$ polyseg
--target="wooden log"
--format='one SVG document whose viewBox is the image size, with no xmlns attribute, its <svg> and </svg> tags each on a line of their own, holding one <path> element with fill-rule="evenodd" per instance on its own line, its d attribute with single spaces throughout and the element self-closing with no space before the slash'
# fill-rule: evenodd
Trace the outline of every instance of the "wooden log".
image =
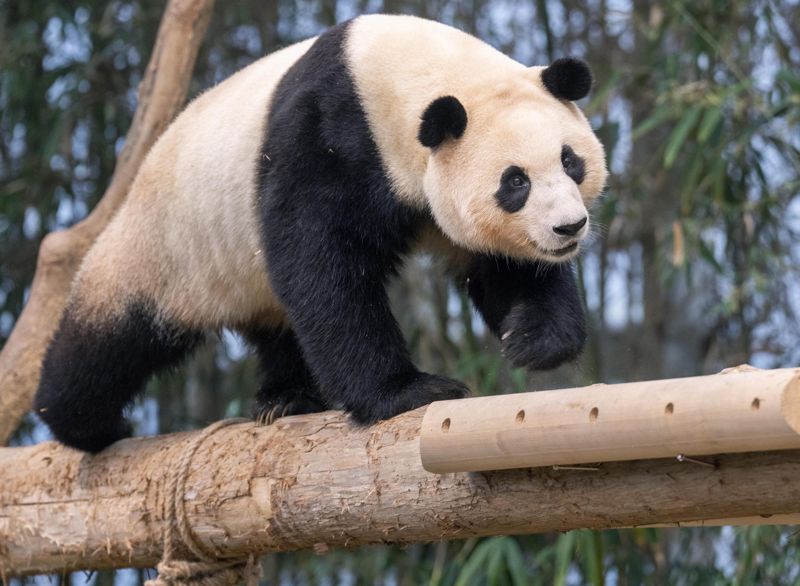
<svg viewBox="0 0 800 586">
<path fill-rule="evenodd" d="M 476 471 L 670 457 L 790 449 L 800 449 L 800 369 L 766 370 L 751 369 L 707 376 L 505 395 L 438 402 L 428 408 L 421 430 L 421 458 L 426 470 L 438 473 Z"/>
<path fill-rule="evenodd" d="M 715 456 L 712 467 L 672 459 L 606 463 L 589 470 L 555 470 L 549 467 L 476 473 L 430 474 L 420 464 L 419 433 L 425 407 L 368 428 L 353 426 L 338 412 L 284 418 L 265 428 L 246 423 L 229 426 L 206 438 L 194 455 L 186 481 L 183 502 L 195 537 L 205 547 L 233 557 L 321 546 L 348 547 L 377 543 L 411 543 L 477 536 L 607 528 L 800 513 L 800 450 Z M 94 457 L 49 442 L 30 447 L 0 449 L 0 572 L 7 576 L 80 569 L 153 566 L 161 554 L 168 478 L 195 432 L 122 441 Z"/>
<path fill-rule="evenodd" d="M 198 50 L 210 20 L 214 0 L 170 0 L 165 9 L 153 51 L 138 92 L 138 105 L 110 183 L 103 197 L 88 217 L 69 229 L 48 234 L 41 244 L 30 297 L 9 338 L 0 352 L 0 445 L 5 444 L 17 428 L 21 419 L 31 407 L 38 382 L 42 357 L 61 316 L 73 277 L 86 252 L 121 204 L 147 152 L 184 104 Z"/>
</svg>

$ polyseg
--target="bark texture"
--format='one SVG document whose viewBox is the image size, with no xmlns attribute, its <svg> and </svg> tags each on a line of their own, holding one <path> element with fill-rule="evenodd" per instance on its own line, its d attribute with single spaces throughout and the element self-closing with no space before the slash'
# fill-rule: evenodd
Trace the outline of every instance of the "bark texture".
<svg viewBox="0 0 800 586">
<path fill-rule="evenodd" d="M 38 384 L 41 359 L 61 316 L 73 277 L 88 249 L 121 204 L 147 152 L 184 104 L 198 50 L 209 22 L 214 0 L 170 0 L 163 16 L 152 55 L 139 89 L 137 109 L 110 184 L 102 199 L 86 219 L 67 230 L 51 233 L 42 241 L 30 297 L 0 355 L 0 445 L 6 443 L 31 405 Z"/>
<path fill-rule="evenodd" d="M 338 412 L 285 418 L 266 428 L 248 422 L 225 427 L 205 439 L 193 457 L 186 479 L 183 502 L 193 534 L 203 547 L 235 558 L 265 552 L 327 546 L 351 547 L 374 543 L 407 543 L 485 535 L 561 531 L 577 528 L 606 528 L 800 512 L 800 450 L 704 457 L 712 466 L 666 459 L 601 464 L 584 470 L 543 468 L 476 473 L 430 474 L 420 466 L 419 433 L 425 407 L 369 428 L 355 428 Z M 169 474 L 177 465 L 194 432 L 126 440 L 93 457 L 49 442 L 26 448 L 0 449 L 0 569 L 5 575 L 155 565 L 161 554 Z"/>
</svg>

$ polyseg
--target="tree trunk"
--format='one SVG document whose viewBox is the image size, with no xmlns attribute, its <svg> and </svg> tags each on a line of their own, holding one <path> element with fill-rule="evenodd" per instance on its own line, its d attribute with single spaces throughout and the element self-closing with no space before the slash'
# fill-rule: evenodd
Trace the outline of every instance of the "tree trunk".
<svg viewBox="0 0 800 586">
<path fill-rule="evenodd" d="M 0 572 L 6 576 L 81 569 L 153 566 L 161 555 L 169 481 L 192 439 L 203 439 L 188 468 L 181 500 L 190 528 L 201 548 L 229 557 L 305 548 L 350 547 L 367 544 L 428 542 L 449 538 L 677 523 L 711 519 L 746 518 L 800 513 L 800 450 L 725 455 L 682 462 L 672 459 L 608 463 L 571 469 L 546 467 L 477 473 L 430 474 L 421 467 L 419 437 L 425 407 L 371 427 L 355 427 L 338 412 L 284 418 L 265 428 L 246 421 L 210 433 L 201 431 L 121 441 L 95 457 L 48 442 L 31 447 L 0 449 Z M 453 402 L 461 404 L 472 400 L 478 409 L 484 397 Z"/>
<path fill-rule="evenodd" d="M 38 383 L 42 357 L 61 316 L 72 280 L 86 252 L 121 204 L 147 152 L 184 104 L 198 50 L 211 16 L 214 0 L 170 0 L 165 10 L 150 61 L 139 89 L 138 105 L 109 187 L 100 202 L 86 219 L 67 230 L 49 234 L 42 242 L 30 297 L 0 355 L 0 445 L 6 443 L 31 405 Z"/>
</svg>

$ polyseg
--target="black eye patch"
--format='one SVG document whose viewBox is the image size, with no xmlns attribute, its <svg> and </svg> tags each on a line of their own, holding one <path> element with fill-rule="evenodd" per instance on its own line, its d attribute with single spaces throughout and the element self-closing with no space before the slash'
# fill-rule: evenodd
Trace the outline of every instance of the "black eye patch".
<svg viewBox="0 0 800 586">
<path fill-rule="evenodd" d="M 502 174 L 498 191 L 494 194 L 500 208 L 509 213 L 515 213 L 523 208 L 529 196 L 531 185 L 530 181 L 526 173 L 520 168 L 516 166 L 510 166 Z"/>
<path fill-rule="evenodd" d="M 562 145 L 561 160 L 564 171 L 576 184 L 581 184 L 585 177 L 585 162 L 583 158 L 577 155 L 569 145 Z"/>
</svg>

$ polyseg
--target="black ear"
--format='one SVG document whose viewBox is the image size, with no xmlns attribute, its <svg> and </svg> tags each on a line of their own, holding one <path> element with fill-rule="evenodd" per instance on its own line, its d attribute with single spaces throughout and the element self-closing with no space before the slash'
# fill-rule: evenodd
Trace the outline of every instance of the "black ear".
<svg viewBox="0 0 800 586">
<path fill-rule="evenodd" d="M 424 146 L 432 148 L 438 146 L 448 137 L 457 138 L 461 137 L 467 125 L 467 113 L 460 101 L 451 95 L 438 98 L 431 102 L 422 115 L 422 121 L 419 129 L 418 138 Z"/>
<path fill-rule="evenodd" d="M 559 99 L 578 100 L 589 94 L 593 80 L 591 71 L 588 65 L 582 60 L 568 57 L 558 59 L 542 71 L 541 78 L 544 85 L 549 92 Z"/>
</svg>

